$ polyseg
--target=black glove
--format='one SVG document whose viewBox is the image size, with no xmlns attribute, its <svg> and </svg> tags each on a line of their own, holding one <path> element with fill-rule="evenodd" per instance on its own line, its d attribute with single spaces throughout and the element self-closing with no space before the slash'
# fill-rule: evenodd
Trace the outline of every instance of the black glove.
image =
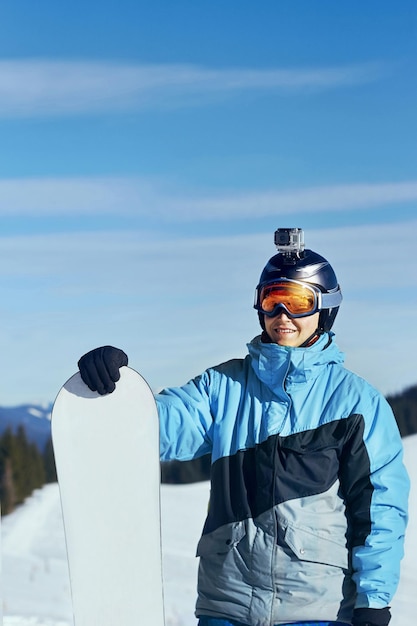
<svg viewBox="0 0 417 626">
<path fill-rule="evenodd" d="M 359 608 L 354 610 L 353 615 L 352 626 L 388 626 L 391 618 L 389 607 L 386 607 L 381 609 L 365 608 Z"/>
<path fill-rule="evenodd" d="M 115 388 L 115 384 L 120 378 L 119 368 L 128 364 L 128 356 L 121 350 L 111 346 L 104 346 L 95 349 L 82 356 L 79 361 L 78 365 L 82 379 L 85 383 L 92 391 L 96 391 L 101 395 L 113 392 Z"/>
</svg>

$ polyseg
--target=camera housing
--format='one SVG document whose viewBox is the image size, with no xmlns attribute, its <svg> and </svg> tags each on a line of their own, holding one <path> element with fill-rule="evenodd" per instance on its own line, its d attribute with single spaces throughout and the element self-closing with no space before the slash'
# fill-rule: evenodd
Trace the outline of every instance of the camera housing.
<svg viewBox="0 0 417 626">
<path fill-rule="evenodd" d="M 304 245 L 304 231 L 300 228 L 278 228 L 274 234 L 274 242 L 279 253 L 284 254 L 288 263 L 295 263 L 297 259 L 302 257 L 304 254 L 305 243 Z"/>
</svg>

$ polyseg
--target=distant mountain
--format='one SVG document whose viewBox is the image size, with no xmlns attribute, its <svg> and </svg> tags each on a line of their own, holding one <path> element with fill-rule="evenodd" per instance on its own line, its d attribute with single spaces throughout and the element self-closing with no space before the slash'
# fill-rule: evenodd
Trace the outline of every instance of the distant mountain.
<svg viewBox="0 0 417 626">
<path fill-rule="evenodd" d="M 45 446 L 51 435 L 51 423 L 50 418 L 51 416 L 52 404 L 47 407 L 27 404 L 14 407 L 0 407 L 0 436 L 9 426 L 15 434 L 20 425 L 24 426 L 28 441 L 36 444 L 40 452 L 44 451 Z"/>
</svg>

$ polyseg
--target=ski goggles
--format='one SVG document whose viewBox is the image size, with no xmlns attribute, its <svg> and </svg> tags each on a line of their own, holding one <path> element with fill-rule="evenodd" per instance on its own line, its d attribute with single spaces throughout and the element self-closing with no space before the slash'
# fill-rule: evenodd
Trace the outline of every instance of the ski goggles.
<svg viewBox="0 0 417 626">
<path fill-rule="evenodd" d="M 282 309 L 292 318 L 308 316 L 325 309 L 331 308 L 339 305 L 342 298 L 340 290 L 330 294 L 323 294 L 317 287 L 300 282 L 288 279 L 282 279 L 278 281 L 269 283 L 257 289 L 255 296 L 255 309 L 270 317 L 275 317 Z"/>
</svg>

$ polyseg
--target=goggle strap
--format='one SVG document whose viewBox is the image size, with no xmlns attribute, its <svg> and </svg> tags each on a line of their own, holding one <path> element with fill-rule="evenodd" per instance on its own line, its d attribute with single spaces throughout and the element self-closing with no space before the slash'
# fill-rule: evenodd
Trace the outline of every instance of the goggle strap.
<svg viewBox="0 0 417 626">
<path fill-rule="evenodd" d="M 336 307 L 340 305 L 342 301 L 342 294 L 340 290 L 333 293 L 321 293 L 321 309 L 330 309 Z"/>
</svg>

